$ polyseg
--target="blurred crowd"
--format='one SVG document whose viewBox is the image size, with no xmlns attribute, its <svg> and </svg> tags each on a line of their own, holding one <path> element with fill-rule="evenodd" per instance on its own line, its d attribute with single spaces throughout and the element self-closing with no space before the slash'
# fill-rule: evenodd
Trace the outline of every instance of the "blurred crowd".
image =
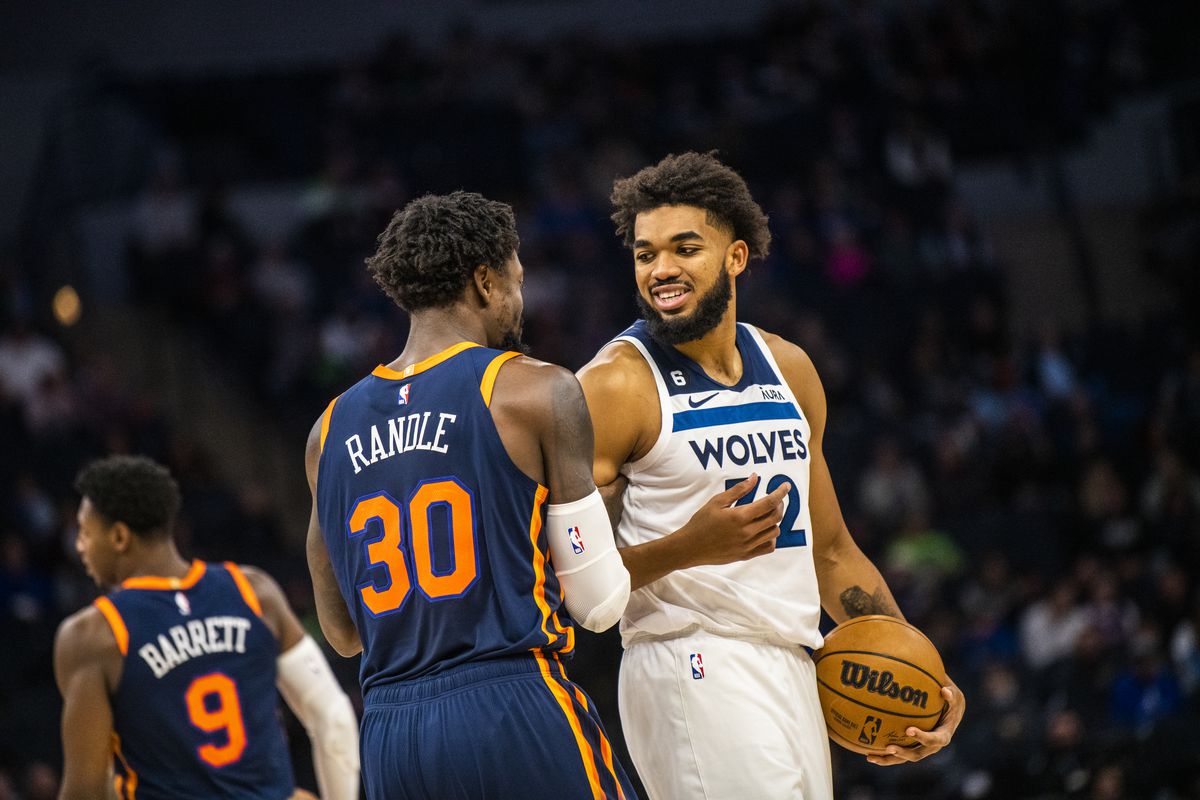
<svg viewBox="0 0 1200 800">
<path fill-rule="evenodd" d="M 417 193 L 467 187 L 513 203 L 527 275 L 525 336 L 535 355 L 576 369 L 634 318 L 631 264 L 606 219 L 610 182 L 674 150 L 715 148 L 744 175 L 771 218 L 772 254 L 739 281 L 739 316 L 804 346 L 820 371 L 830 403 L 826 450 L 847 522 L 861 546 L 882 567 L 906 615 L 936 642 L 969 704 L 953 748 L 915 767 L 882 770 L 836 751 L 838 795 L 853 798 L 1200 797 L 1200 756 L 1193 746 L 1200 708 L 1200 336 L 1180 307 L 1135 326 L 1096 321 L 1071 333 L 1051 319 L 1033 336 L 1013 333 L 1006 276 L 981 227 L 952 190 L 956 164 L 982 156 L 1016 159 L 1075 140 L 1121 94 L 1161 79 L 1151 55 L 1154 30 L 1133 3 L 971 2 L 804 4 L 775 14 L 754 32 L 624 46 L 569 39 L 535 45 L 489 40 L 463 28 L 433 51 L 396 37 L 371 58 L 341 68 L 233 79 L 181 79 L 125 85 L 125 97 L 172 145 L 147 163 L 146 183 L 132 202 L 126 263 L 133 302 L 161 309 L 207 346 L 281 422 L 278 434 L 300 442 L 331 396 L 402 350 L 407 324 L 362 267 L 393 211 Z M 17 259 L 0 260 L 0 635 L 14 643 L 0 678 L 0 797 L 50 798 L 56 779 L 57 700 L 47 667 L 54 625 L 94 596 L 74 559 L 72 475 L 87 458 L 111 452 L 141 451 L 171 464 L 185 491 L 181 538 L 189 554 L 262 564 L 283 580 L 296 607 L 313 622 L 300 542 L 283 531 L 274 500 L 262 488 L 230 486 L 213 454 L 165 416 L 155 397 L 131 394 L 116 377 L 119 353 L 53 336 L 35 311 L 36 281 Z M 227 201 L 236 188 L 260 181 L 299 185 L 300 223 L 285 235 L 258 230 Z M 611 637 L 582 645 L 575 671 L 615 724 L 615 645 Z"/>
</svg>

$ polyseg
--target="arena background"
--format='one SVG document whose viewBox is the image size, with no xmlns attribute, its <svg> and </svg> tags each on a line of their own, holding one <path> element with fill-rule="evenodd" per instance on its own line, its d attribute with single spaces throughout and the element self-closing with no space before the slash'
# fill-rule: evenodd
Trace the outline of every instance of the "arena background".
<svg viewBox="0 0 1200 800">
<path fill-rule="evenodd" d="M 185 488 L 180 538 L 188 555 L 258 563 L 278 578 L 311 631 L 317 632 L 302 546 L 309 504 L 301 460 L 306 433 L 331 396 L 402 349 L 407 321 L 370 282 L 362 263 L 394 209 L 421 193 L 471 188 L 516 206 L 528 279 L 526 337 L 539 357 L 577 368 L 633 317 L 631 269 L 606 217 L 610 182 L 672 151 L 715 148 L 743 174 L 772 219 L 773 254 L 739 282 L 741 317 L 794 340 L 813 356 L 829 393 L 828 459 L 852 533 L 886 573 L 906 615 L 934 639 L 970 702 L 952 748 L 918 765 L 881 770 L 834 747 L 837 793 L 844 798 L 1200 798 L 1200 343 L 1196 320 L 1200 258 L 1200 29 L 1186 4 L 1108 0 L 949 0 L 795 3 L 478 0 L 330 5 L 309 0 L 279 6 L 231 1 L 72 3 L 0 3 L 0 683 L 0 798 L 53 798 L 61 763 L 50 649 L 56 623 L 95 596 L 73 553 L 73 474 L 91 456 L 138 451 L 168 462 Z M 582 634 L 572 675 L 594 695 L 616 740 L 615 683 L 619 638 Z M 313 787 L 305 735 L 291 720 L 298 779 Z M 355 664 L 328 653 L 356 703 Z"/>
</svg>

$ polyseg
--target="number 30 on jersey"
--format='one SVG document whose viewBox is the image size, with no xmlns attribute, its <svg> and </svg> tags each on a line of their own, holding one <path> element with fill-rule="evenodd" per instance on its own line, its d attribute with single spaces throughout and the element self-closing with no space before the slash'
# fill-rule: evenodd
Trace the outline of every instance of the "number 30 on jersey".
<svg viewBox="0 0 1200 800">
<path fill-rule="evenodd" d="M 410 594 L 414 577 L 420 591 L 430 602 L 462 596 L 476 580 L 478 573 L 478 557 L 476 545 L 474 495 L 454 477 L 422 481 L 403 506 L 385 492 L 359 498 L 346 522 L 349 538 L 363 537 L 368 560 L 379 578 L 359 584 L 358 589 L 363 603 L 374 617 L 398 612 Z M 448 569 L 438 569 L 434 562 L 434 519 L 439 513 L 446 516 L 452 562 Z M 373 528 L 378 538 L 365 539 Z"/>
</svg>

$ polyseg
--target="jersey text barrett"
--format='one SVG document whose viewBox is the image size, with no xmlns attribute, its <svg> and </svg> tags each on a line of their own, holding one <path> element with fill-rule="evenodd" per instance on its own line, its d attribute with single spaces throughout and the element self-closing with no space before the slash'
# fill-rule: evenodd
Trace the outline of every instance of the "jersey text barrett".
<svg viewBox="0 0 1200 800">
<path fill-rule="evenodd" d="M 161 678 L 173 669 L 192 658 L 206 654 L 231 652 L 245 653 L 246 632 L 251 628 L 250 620 L 242 617 L 228 616 L 213 616 L 200 620 L 190 620 L 184 625 L 171 626 L 166 635 L 160 634 L 157 638 L 157 643 L 148 643 L 139 648 L 138 655 L 148 664 L 156 678 Z"/>
</svg>

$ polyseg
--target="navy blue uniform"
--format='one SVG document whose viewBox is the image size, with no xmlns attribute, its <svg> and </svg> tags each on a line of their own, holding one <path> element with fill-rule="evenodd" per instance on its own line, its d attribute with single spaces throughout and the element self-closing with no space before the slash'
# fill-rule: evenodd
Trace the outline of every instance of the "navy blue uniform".
<svg viewBox="0 0 1200 800">
<path fill-rule="evenodd" d="M 463 343 L 399 372 L 381 366 L 330 404 L 323 419 L 317 489 L 317 511 L 334 572 L 363 645 L 361 672 L 365 707 L 361 738 L 363 778 L 370 798 L 632 797 L 588 697 L 565 677 L 560 657 L 573 650 L 574 626 L 564 608 L 542 525 L 547 489 L 521 472 L 507 455 L 488 408 L 500 365 L 516 355 Z"/>
<path fill-rule="evenodd" d="M 111 698 L 114 720 L 114 763 L 118 798 L 143 800 L 238 798 L 281 800 L 292 795 L 294 784 L 285 737 L 279 720 L 275 682 L 278 641 L 260 617 L 259 601 L 241 571 L 234 564 L 217 565 L 196 561 L 183 579 L 135 577 L 95 603 L 112 629 L 124 658 L 121 678 Z"/>
</svg>

